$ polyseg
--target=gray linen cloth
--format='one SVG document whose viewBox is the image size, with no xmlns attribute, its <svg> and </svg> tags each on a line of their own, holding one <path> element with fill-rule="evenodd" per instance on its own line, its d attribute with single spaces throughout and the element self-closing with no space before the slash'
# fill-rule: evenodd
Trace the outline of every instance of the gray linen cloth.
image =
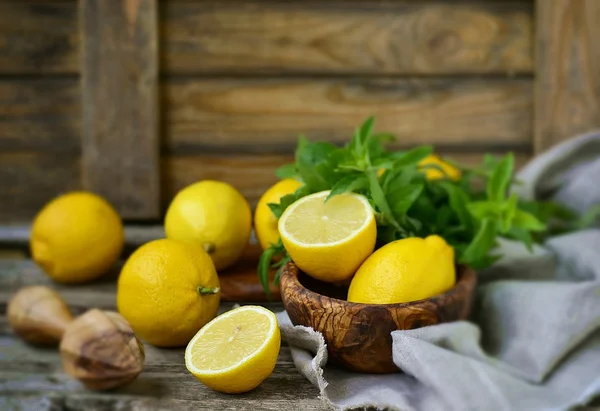
<svg viewBox="0 0 600 411">
<path fill-rule="evenodd" d="M 392 333 L 394 361 L 405 373 L 385 375 L 358 374 L 328 365 L 326 347 L 321 334 L 309 328 L 292 325 L 285 311 L 278 314 L 283 337 L 291 345 L 293 359 L 298 370 L 319 389 L 322 400 L 332 408 L 342 410 L 369 407 L 397 410 L 562 410 L 586 403 L 600 393 L 600 229 L 589 229 L 552 238 L 531 253 L 518 243 L 503 240 L 499 247 L 505 256 L 492 267 L 479 273 L 477 296 L 470 321 L 463 321 Z M 513 187 L 514 191 L 525 198 L 552 199 L 580 211 L 600 202 L 600 131 L 572 139 L 537 157 L 517 175 L 523 184 Z"/>
</svg>

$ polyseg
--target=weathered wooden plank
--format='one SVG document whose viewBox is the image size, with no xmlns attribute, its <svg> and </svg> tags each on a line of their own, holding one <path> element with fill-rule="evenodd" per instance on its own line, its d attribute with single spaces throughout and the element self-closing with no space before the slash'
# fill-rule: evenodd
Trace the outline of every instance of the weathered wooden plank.
<svg viewBox="0 0 600 411">
<path fill-rule="evenodd" d="M 83 183 L 85 187 L 105 196 L 117 209 L 124 218 L 159 218 L 160 209 L 158 111 L 158 45 L 156 0 L 129 0 L 110 2 L 94 0 L 81 0 L 80 5 L 80 30 L 82 42 L 83 148 Z"/>
<path fill-rule="evenodd" d="M 0 149 L 0 223 L 13 223 L 17 221 L 28 221 L 53 197 L 66 191 L 80 188 L 80 163 L 77 154 L 65 154 L 34 152 L 22 152 L 12 153 Z"/>
<path fill-rule="evenodd" d="M 537 30 L 536 41 L 537 56 L 536 62 L 535 127 L 535 152 L 540 152 L 575 135 L 600 126 L 600 50 L 597 45 L 600 40 L 600 2 L 593 0 L 537 0 L 536 26 Z"/>
<path fill-rule="evenodd" d="M 76 2 L 54 2 L 35 0 L 1 2 L 0 7 L 0 73 L 18 74 L 31 73 L 79 73 L 78 62 L 78 47 L 79 43 L 77 33 Z"/>
<path fill-rule="evenodd" d="M 80 153 L 80 102 L 78 80 L 66 78 L 42 79 L 5 78 L 0 80 L 0 153 L 6 153 L 10 151 L 35 150 L 46 152 L 57 152 Z"/>
<path fill-rule="evenodd" d="M 532 2 L 514 2 L 498 1 L 473 4 L 451 4 L 441 1 L 420 3 L 416 2 L 378 1 L 376 8 L 366 0 L 355 2 L 340 1 L 291 3 L 260 0 L 229 3 L 214 0 L 207 2 L 165 2 L 160 11 L 163 71 L 170 73 L 342 73 L 403 74 L 530 73 L 533 67 L 532 50 Z M 78 73 L 79 39 L 76 32 L 76 2 L 57 3 L 37 0 L 0 4 L 0 73 Z"/>
<path fill-rule="evenodd" d="M 413 2 L 383 1 L 374 6 L 367 1 L 357 2 L 339 1 L 294 3 L 269 1 L 221 2 L 213 0 L 208 2 L 164 3 L 164 46 L 163 63 L 169 73 L 223 72 L 228 73 L 271 72 L 431 74 L 532 72 L 532 4 L 528 2 L 496 2 L 472 4 L 450 4 L 446 2 Z"/>
<path fill-rule="evenodd" d="M 269 79 L 175 79 L 169 82 L 164 92 L 163 106 L 167 109 L 165 116 L 167 134 L 165 143 L 168 149 L 175 152 L 188 153 L 192 145 L 203 152 L 242 151 L 248 153 L 273 152 L 291 152 L 299 133 L 304 133 L 311 139 L 324 139 L 336 142 L 347 141 L 357 126 L 372 113 L 377 116 L 376 129 L 396 133 L 400 145 L 407 146 L 419 143 L 429 143 L 445 146 L 530 147 L 532 136 L 532 81 L 528 79 L 502 79 L 488 80 L 466 79 L 356 79 L 317 79 L 295 80 Z"/>
<path fill-rule="evenodd" d="M 203 179 L 217 179 L 228 182 L 237 188 L 248 200 L 253 207 L 266 189 L 276 182 L 277 178 L 274 173 L 275 169 L 284 164 L 293 162 L 293 156 L 289 155 L 199 155 L 177 156 L 164 156 L 162 160 L 163 178 L 163 203 L 167 204 L 176 194 L 180 190 L 186 186 Z M 483 153 L 447 153 L 442 150 L 442 154 L 447 154 L 450 159 L 468 165 L 475 165 L 480 164 L 483 158 Z M 516 152 L 516 167 L 520 168 L 529 160 L 530 156 L 527 152 Z M 499 155 L 505 153 L 499 151 Z"/>
</svg>

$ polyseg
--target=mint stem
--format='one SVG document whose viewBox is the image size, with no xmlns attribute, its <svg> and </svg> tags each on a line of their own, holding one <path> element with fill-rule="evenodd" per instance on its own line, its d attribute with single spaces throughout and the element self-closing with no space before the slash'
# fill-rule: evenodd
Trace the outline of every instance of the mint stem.
<svg viewBox="0 0 600 411">
<path fill-rule="evenodd" d="M 220 289 L 220 287 L 210 288 L 209 287 L 199 286 L 197 289 L 197 291 L 201 296 L 206 295 L 213 295 L 219 293 Z"/>
</svg>

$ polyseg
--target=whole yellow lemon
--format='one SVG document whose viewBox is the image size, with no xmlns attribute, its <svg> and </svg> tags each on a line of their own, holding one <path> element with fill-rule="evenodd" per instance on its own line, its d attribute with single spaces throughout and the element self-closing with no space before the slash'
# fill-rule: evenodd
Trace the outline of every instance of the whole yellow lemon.
<svg viewBox="0 0 600 411">
<path fill-rule="evenodd" d="M 419 166 L 435 165 L 439 167 L 443 172 L 437 169 L 433 168 L 424 169 L 427 180 L 436 180 L 445 178 L 449 178 L 451 180 L 459 180 L 461 177 L 461 171 L 457 168 L 442 159 L 437 155 L 431 154 L 419 162 Z"/>
<path fill-rule="evenodd" d="M 176 347 L 186 345 L 198 330 L 216 316 L 220 300 L 219 280 L 212 260 L 201 246 L 168 239 L 153 240 L 142 246 L 133 253 L 126 262 L 119 277 L 117 292 L 117 306 L 120 313 L 130 324 L 135 333 L 153 345 L 164 347 Z"/>
<path fill-rule="evenodd" d="M 302 183 L 294 179 L 284 179 L 271 186 L 262 196 L 259 200 L 256 207 L 254 217 L 254 225 L 257 238 L 263 250 L 268 248 L 272 244 L 278 243 L 279 238 L 278 225 L 278 220 L 271 211 L 268 205 L 270 203 L 278 203 L 281 197 L 293 193 L 302 186 Z"/>
<path fill-rule="evenodd" d="M 361 265 L 351 282 L 348 294 L 348 302 L 380 304 L 403 303 L 428 298 L 447 291 L 454 285 L 456 276 L 455 271 L 454 250 L 444 239 L 436 235 L 431 235 L 424 239 L 415 237 L 395 241 L 387 244 L 376 251 Z"/>
<path fill-rule="evenodd" d="M 113 207 L 102 197 L 88 192 L 72 192 L 56 198 L 43 207 L 34 219 L 30 239 L 30 247 L 33 258 L 53 280 L 63 283 L 80 283 L 94 280 L 109 270 L 119 257 L 124 246 L 124 231 L 120 217 Z"/>
<path fill-rule="evenodd" d="M 165 230 L 168 238 L 197 244 L 203 247 L 210 255 L 217 270 L 222 270 L 232 265 L 238 260 L 248 243 L 251 230 L 252 218 L 250 207 L 247 201 L 240 192 L 230 185 L 224 182 L 209 180 L 205 180 L 193 184 L 181 190 L 175 197 L 168 208 L 165 219 Z"/>
</svg>

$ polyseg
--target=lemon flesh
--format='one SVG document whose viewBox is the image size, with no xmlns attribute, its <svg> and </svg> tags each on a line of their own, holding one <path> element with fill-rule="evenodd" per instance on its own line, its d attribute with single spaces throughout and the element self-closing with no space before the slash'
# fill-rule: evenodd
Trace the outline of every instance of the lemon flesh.
<svg viewBox="0 0 600 411">
<path fill-rule="evenodd" d="M 288 207 L 279 220 L 279 230 L 283 243 L 291 258 L 298 267 L 312 277 L 329 282 L 339 282 L 350 278 L 362 263 L 373 251 L 376 239 L 376 225 L 373 210 L 365 196 L 352 193 L 347 193 L 334 196 L 327 201 L 325 201 L 331 191 L 325 191 L 304 197 Z"/>
<path fill-rule="evenodd" d="M 259 306 L 243 306 L 225 313 L 216 318 L 201 329 L 187 346 L 185 354 L 186 367 L 197 379 L 212 389 L 227 393 L 240 393 L 249 391 L 255 388 L 271 374 L 275 366 L 279 352 L 281 339 L 277 319 L 271 311 Z"/>
<path fill-rule="evenodd" d="M 436 235 L 431 235 L 424 239 L 413 237 L 395 241 L 387 244 L 376 251 L 363 263 L 352 280 L 348 293 L 348 301 L 358 303 L 381 304 L 403 303 L 428 298 L 447 291 L 455 284 L 456 276 L 455 270 L 454 251 L 452 247 L 446 243 L 444 239 Z"/>
</svg>

